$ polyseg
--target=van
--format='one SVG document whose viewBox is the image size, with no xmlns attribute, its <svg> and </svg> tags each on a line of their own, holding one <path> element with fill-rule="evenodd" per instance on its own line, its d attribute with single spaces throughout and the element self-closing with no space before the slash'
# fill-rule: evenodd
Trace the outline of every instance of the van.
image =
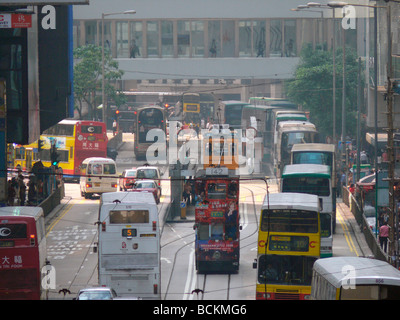
<svg viewBox="0 0 400 320">
<path fill-rule="evenodd" d="M 117 170 L 115 161 L 109 158 L 92 157 L 90 158 L 86 158 L 82 163 L 80 167 L 80 186 L 81 196 L 86 199 L 90 198 L 95 194 L 100 195 L 105 192 L 113 192 L 117 191 L 118 181 Z"/>
<path fill-rule="evenodd" d="M 160 188 L 161 184 L 161 174 L 159 168 L 155 166 L 143 165 L 145 166 L 138 167 L 136 173 L 136 178 L 137 180 L 146 179 L 154 180 Z"/>
</svg>

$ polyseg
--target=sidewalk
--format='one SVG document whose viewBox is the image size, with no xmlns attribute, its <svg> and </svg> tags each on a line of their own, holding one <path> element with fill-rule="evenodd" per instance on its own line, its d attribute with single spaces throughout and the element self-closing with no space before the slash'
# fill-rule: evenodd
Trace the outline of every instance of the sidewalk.
<svg viewBox="0 0 400 320">
<path fill-rule="evenodd" d="M 372 257 L 374 256 L 366 241 L 365 237 L 349 207 L 344 203 L 343 203 L 341 199 L 337 199 L 337 213 L 339 213 L 348 224 L 349 228 L 351 228 L 350 232 L 353 231 L 355 239 L 360 249 L 359 256 Z M 338 218 L 336 222 L 338 224 Z"/>
</svg>

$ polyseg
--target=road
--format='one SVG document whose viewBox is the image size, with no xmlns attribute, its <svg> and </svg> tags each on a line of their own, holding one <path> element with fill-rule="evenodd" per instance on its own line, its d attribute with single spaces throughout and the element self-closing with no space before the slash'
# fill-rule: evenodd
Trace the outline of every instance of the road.
<svg viewBox="0 0 400 320">
<path fill-rule="evenodd" d="M 163 195 L 159 207 L 160 226 L 162 231 L 161 246 L 161 299 L 169 300 L 255 300 L 256 271 L 252 266 L 257 251 L 257 236 L 260 208 L 266 193 L 266 184 L 259 180 L 244 180 L 240 186 L 240 222 L 242 226 L 240 248 L 240 268 L 238 274 L 227 275 L 223 274 L 202 275 L 197 273 L 194 266 L 194 216 L 187 216 L 187 220 L 164 221 L 166 210 L 170 200 L 169 179 L 162 180 Z M 69 300 L 75 297 L 80 288 L 97 285 L 97 254 L 93 250 L 97 241 L 97 228 L 95 224 L 98 218 L 99 199 L 85 199 L 79 195 L 79 184 L 65 184 L 65 196 L 61 205 L 54 210 L 49 217 L 46 228 L 47 232 L 48 257 L 56 272 L 56 287 L 50 291 L 49 299 L 60 300 L 64 299 Z M 342 210 L 338 210 L 337 226 L 334 238 L 334 255 L 365 255 L 364 249 L 355 235 L 357 231 L 349 224 L 352 217 Z M 118 171 L 144 163 L 135 160 L 128 137 L 119 154 L 117 161 Z M 271 178 L 268 182 L 268 192 L 273 193 L 277 192 L 278 188 L 275 180 Z M 168 178 L 168 171 L 163 176 Z"/>
</svg>

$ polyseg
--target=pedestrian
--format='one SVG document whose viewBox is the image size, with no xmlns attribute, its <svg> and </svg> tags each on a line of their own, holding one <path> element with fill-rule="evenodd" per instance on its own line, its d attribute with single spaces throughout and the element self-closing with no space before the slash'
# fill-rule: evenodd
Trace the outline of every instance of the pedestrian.
<svg viewBox="0 0 400 320">
<path fill-rule="evenodd" d="M 115 119 L 113 122 L 113 136 L 115 136 L 117 131 L 117 122 Z"/>
<path fill-rule="evenodd" d="M 361 164 L 368 164 L 369 160 L 368 162 L 368 156 L 365 151 L 361 151 L 360 156 L 360 157 Z"/>
<path fill-rule="evenodd" d="M 387 224 L 387 222 L 384 222 L 382 226 L 379 229 L 379 237 L 380 245 L 386 254 L 387 250 L 387 245 L 389 234 L 389 228 Z"/>
<path fill-rule="evenodd" d="M 136 41 L 134 40 L 132 40 L 132 44 L 130 48 L 130 58 L 136 58 L 136 56 L 140 56 L 140 53 L 139 48 L 136 44 Z"/>
<path fill-rule="evenodd" d="M 10 180 L 8 180 L 8 204 L 9 206 L 13 206 L 14 205 L 14 201 L 16 193 L 15 194 L 15 189 L 12 184 L 12 181 Z"/>
<path fill-rule="evenodd" d="M 33 175 L 32 177 L 31 175 L 28 185 L 28 204 L 31 205 L 35 205 L 36 203 L 36 186 Z"/>
<path fill-rule="evenodd" d="M 20 175 L 18 180 L 19 188 L 19 196 L 20 206 L 24 206 L 25 205 L 26 193 L 26 186 L 24 182 L 23 177 L 24 176 Z"/>
</svg>

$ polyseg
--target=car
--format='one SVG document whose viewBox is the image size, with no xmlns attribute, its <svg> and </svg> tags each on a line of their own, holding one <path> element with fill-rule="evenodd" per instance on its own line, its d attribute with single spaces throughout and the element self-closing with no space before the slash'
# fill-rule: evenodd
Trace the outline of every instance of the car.
<svg viewBox="0 0 400 320">
<path fill-rule="evenodd" d="M 119 190 L 122 191 L 127 191 L 127 189 L 132 189 L 134 182 L 135 184 L 136 178 L 136 172 L 137 172 L 136 168 L 131 168 L 133 169 L 125 169 L 119 177 Z"/>
<path fill-rule="evenodd" d="M 152 192 L 154 196 L 155 200 L 157 204 L 160 203 L 161 193 L 161 189 L 154 180 L 138 180 L 134 185 L 133 191 L 145 191 Z"/>
<path fill-rule="evenodd" d="M 91 287 L 89 288 L 81 289 L 74 300 L 113 300 L 117 298 L 117 295 L 114 289 L 106 287 Z"/>
<path fill-rule="evenodd" d="M 136 178 L 139 180 L 146 179 L 148 179 L 156 181 L 157 185 L 161 187 L 161 174 L 159 168 L 155 166 L 143 165 L 145 166 L 138 167 L 137 170 Z"/>
</svg>

